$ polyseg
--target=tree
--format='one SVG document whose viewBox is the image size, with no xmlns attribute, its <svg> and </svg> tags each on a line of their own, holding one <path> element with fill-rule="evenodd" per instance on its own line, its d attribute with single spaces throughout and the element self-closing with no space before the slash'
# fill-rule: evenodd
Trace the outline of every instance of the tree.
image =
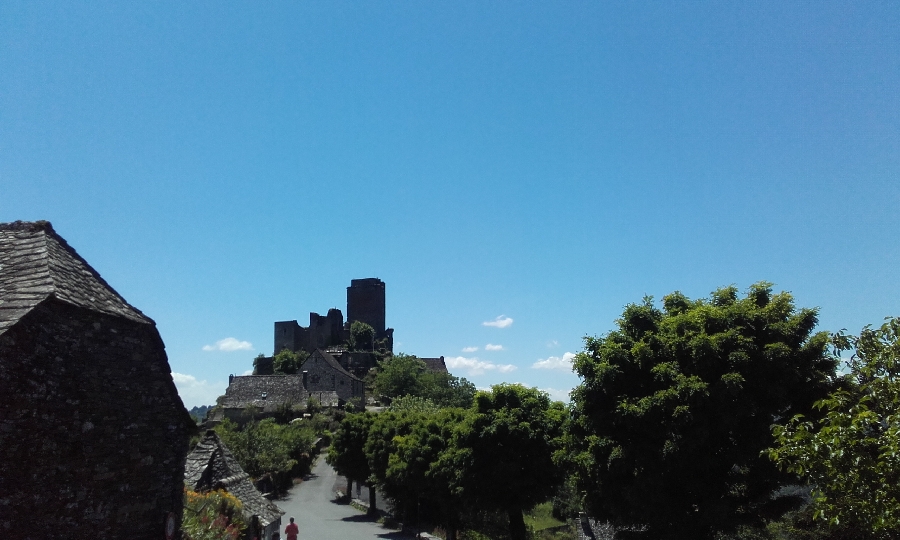
<svg viewBox="0 0 900 540">
<path fill-rule="evenodd" d="M 446 407 L 468 408 L 472 406 L 473 400 L 476 393 L 476 386 L 466 379 L 457 377 L 445 372 L 439 372 L 425 371 L 418 376 L 422 387 L 421 396 L 432 401 L 439 406 Z"/>
<path fill-rule="evenodd" d="M 458 408 L 432 409 L 430 413 L 420 415 L 408 434 L 394 437 L 394 451 L 389 457 L 385 483 L 404 487 L 406 493 L 411 493 L 415 497 L 402 501 L 408 515 L 415 511 L 415 522 L 423 520 L 443 526 L 447 533 L 447 540 L 455 540 L 460 523 L 460 514 L 467 503 L 458 487 L 465 471 L 460 470 L 448 452 L 452 452 L 455 429 L 466 419 L 467 411 Z"/>
<path fill-rule="evenodd" d="M 426 369 L 424 362 L 414 356 L 401 353 L 384 359 L 379 365 L 378 372 L 375 377 L 375 389 L 377 394 L 385 397 L 389 400 L 393 398 L 408 395 L 421 396 L 423 388 L 420 376 Z"/>
<path fill-rule="evenodd" d="M 296 374 L 303 363 L 308 358 L 309 353 L 305 351 L 291 351 L 288 349 L 283 349 L 276 354 L 273 360 L 273 369 L 275 374 Z"/>
<path fill-rule="evenodd" d="M 745 298 L 740 299 L 734 286 L 716 290 L 709 299 L 691 301 L 678 291 L 663 298 L 663 311 L 655 307 L 651 297 L 627 306 L 615 330 L 601 337 L 585 337 L 585 349 L 575 357 L 574 368 L 583 381 L 573 392 L 573 416 L 569 439 L 580 487 L 585 492 L 586 505 L 592 515 L 622 524 L 647 524 L 651 535 L 658 538 L 710 538 L 718 531 L 732 531 L 740 524 L 760 524 L 773 490 L 790 479 L 761 454 L 772 442 L 770 427 L 775 421 L 810 411 L 812 404 L 830 391 L 837 361 L 827 353 L 828 334 L 812 332 L 817 322 L 816 309 L 795 309 L 790 293 L 773 294 L 769 282 L 751 285 Z"/>
<path fill-rule="evenodd" d="M 772 428 L 778 444 L 769 451 L 769 456 L 783 468 L 800 476 L 813 486 L 814 517 L 836 525 L 843 525 L 865 533 L 873 538 L 896 538 L 900 533 L 900 318 L 890 318 L 879 328 L 865 327 L 858 337 L 837 334 L 833 339 L 837 350 L 856 350 L 846 365 L 849 371 L 844 386 L 816 404 L 817 409 L 825 411 L 824 417 L 813 422 L 797 414 L 784 425 Z"/>
<path fill-rule="evenodd" d="M 350 328 L 350 332 L 349 347 L 351 351 L 372 351 L 375 344 L 375 329 L 370 325 L 360 321 L 352 321 Z"/>
<path fill-rule="evenodd" d="M 563 472 L 557 465 L 555 455 L 561 448 L 566 411 L 563 403 L 551 402 L 546 393 L 516 384 L 493 385 L 490 392 L 478 392 L 472 411 L 457 429 L 453 450 L 444 457 L 444 469 L 460 471 L 456 480 L 468 502 L 484 509 L 506 512 L 509 518 L 510 536 L 513 540 L 525 540 L 527 533 L 522 512 L 549 499 L 563 480 Z"/>
<path fill-rule="evenodd" d="M 440 407 L 454 407 L 467 408 L 471 406 L 476 390 L 474 384 L 464 378 L 459 378 L 445 372 L 435 372 L 428 370 L 424 362 L 416 357 L 400 353 L 381 361 L 375 377 L 374 384 L 376 393 L 390 400 L 404 396 L 415 396 L 430 400 Z"/>
<path fill-rule="evenodd" d="M 365 445 L 374 417 L 371 413 L 363 412 L 346 415 L 335 434 L 327 455 L 326 460 L 335 470 L 339 474 L 348 478 L 348 496 L 352 490 L 352 481 L 363 482 L 371 476 L 368 459 L 365 452 Z M 370 486 L 370 491 L 375 488 Z"/>
<path fill-rule="evenodd" d="M 392 453 L 397 453 L 397 443 L 401 437 L 408 435 L 421 417 L 423 413 L 407 410 L 397 412 L 391 411 L 385 411 L 378 414 L 369 430 L 364 449 L 368 461 L 371 474 L 368 480 L 369 485 L 379 484 L 385 495 L 402 506 L 408 501 L 415 497 L 415 492 L 403 483 L 389 482 L 387 473 Z M 370 511 L 374 510 L 374 498 L 370 502 Z M 374 497 L 374 490 L 370 491 L 370 496 Z"/>
<path fill-rule="evenodd" d="M 279 489 L 289 488 L 291 478 L 306 472 L 309 462 L 308 456 L 312 453 L 315 434 L 311 428 L 298 424 L 283 425 L 276 423 L 274 419 L 268 418 L 258 422 L 254 421 L 249 422 L 241 429 L 233 422 L 226 419 L 214 428 L 217 433 L 245 471 L 254 478 L 259 478 L 268 473 L 272 474 Z"/>
</svg>

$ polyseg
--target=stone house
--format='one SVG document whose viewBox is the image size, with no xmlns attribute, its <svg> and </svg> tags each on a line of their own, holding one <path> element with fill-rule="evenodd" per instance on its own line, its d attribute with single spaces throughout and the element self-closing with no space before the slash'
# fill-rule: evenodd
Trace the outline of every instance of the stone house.
<svg viewBox="0 0 900 540">
<path fill-rule="evenodd" d="M 0 488 L 0 537 L 26 539 L 60 535 L 70 538 L 115 539 L 162 539 L 168 531 L 179 537 L 182 512 L 184 464 L 189 436 L 196 429 L 175 388 L 163 343 L 153 321 L 122 298 L 102 277 L 59 236 L 48 222 L 0 223 Z"/>
<path fill-rule="evenodd" d="M 426 369 L 433 372 L 442 373 L 449 373 L 448 369 L 447 369 L 444 357 L 442 356 L 435 358 L 420 358 L 425 364 Z"/>
<path fill-rule="evenodd" d="M 268 539 L 274 533 L 279 531 L 284 512 L 260 493 L 253 484 L 250 478 L 214 431 L 209 430 L 187 457 L 184 474 L 184 482 L 192 491 L 203 492 L 219 489 L 227 491 L 241 501 L 243 517 L 248 526 L 244 536 L 248 540 L 255 538 Z"/>
<path fill-rule="evenodd" d="M 305 409 L 308 402 L 309 394 L 303 384 L 302 375 L 257 375 L 237 376 L 231 375 L 225 394 L 219 398 L 217 407 L 209 420 L 218 421 L 227 418 L 240 424 L 249 420 L 248 409 L 252 407 L 257 419 L 274 416 L 283 410 Z"/>
<path fill-rule="evenodd" d="M 290 375 L 257 375 L 231 376 L 225 394 L 221 396 L 209 420 L 216 423 L 226 418 L 243 425 L 252 418 L 259 419 L 275 416 L 290 411 L 297 413 L 306 409 L 311 397 L 325 407 L 337 407 L 351 401 L 360 406 L 364 401 L 364 382 L 345 370 L 333 356 L 321 350 L 315 350 L 300 368 L 301 373 Z"/>
<path fill-rule="evenodd" d="M 305 378 L 305 386 L 310 393 L 323 392 L 335 392 L 339 401 L 338 405 L 348 402 L 352 402 L 358 406 L 362 406 L 365 401 L 364 396 L 365 390 L 363 381 L 343 368 L 334 356 L 320 349 L 316 349 L 299 368 Z"/>
</svg>

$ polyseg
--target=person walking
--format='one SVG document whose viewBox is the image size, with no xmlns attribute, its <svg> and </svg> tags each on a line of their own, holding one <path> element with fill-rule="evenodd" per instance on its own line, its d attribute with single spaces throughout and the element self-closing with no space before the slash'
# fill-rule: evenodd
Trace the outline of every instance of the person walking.
<svg viewBox="0 0 900 540">
<path fill-rule="evenodd" d="M 289 517 L 290 523 L 286 526 L 285 530 L 286 540 L 297 540 L 299 532 L 299 528 L 294 522 L 294 517 Z"/>
</svg>

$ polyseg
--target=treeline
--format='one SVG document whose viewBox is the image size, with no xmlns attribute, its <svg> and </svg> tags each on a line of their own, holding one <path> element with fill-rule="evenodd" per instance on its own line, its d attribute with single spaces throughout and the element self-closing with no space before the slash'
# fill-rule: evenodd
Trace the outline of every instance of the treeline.
<svg viewBox="0 0 900 540">
<path fill-rule="evenodd" d="M 523 538 L 526 533 L 523 512 L 550 497 L 563 478 L 555 456 L 562 448 L 566 409 L 562 403 L 550 401 L 546 393 L 518 385 L 497 385 L 489 392 L 479 392 L 469 409 L 454 407 L 439 408 L 423 398 L 399 399 L 386 411 L 376 414 L 366 412 L 347 415 L 337 431 L 328 454 L 328 461 L 338 472 L 352 480 L 370 482 L 370 497 L 374 500 L 374 483 L 391 500 L 401 517 L 410 522 L 425 522 L 440 526 L 447 531 L 448 539 L 454 539 L 467 516 L 484 512 L 499 512 L 507 517 L 510 537 Z"/>
<path fill-rule="evenodd" d="M 677 292 L 664 297 L 658 306 L 651 297 L 626 307 L 613 332 L 585 339 L 585 347 L 573 362 L 580 379 L 569 406 L 551 402 L 545 393 L 517 385 L 500 385 L 476 394 L 469 406 L 440 407 L 422 396 L 398 399 L 386 413 L 347 415 L 337 432 L 327 458 L 341 475 L 378 486 L 393 502 L 404 520 L 439 524 L 452 538 L 488 513 L 505 516 L 506 537 L 516 540 L 528 537 L 521 511 L 553 498 L 558 513 L 584 512 L 628 531 L 628 536 L 652 539 L 798 538 L 811 539 L 897 538 L 900 530 L 900 319 L 889 319 L 879 328 L 865 328 L 859 335 L 816 333 L 817 310 L 796 308 L 790 293 L 773 293 L 770 283 L 757 283 L 741 297 L 735 287 L 720 288 L 705 299 L 692 300 Z M 414 376 L 405 383 L 416 389 Z"/>
</svg>

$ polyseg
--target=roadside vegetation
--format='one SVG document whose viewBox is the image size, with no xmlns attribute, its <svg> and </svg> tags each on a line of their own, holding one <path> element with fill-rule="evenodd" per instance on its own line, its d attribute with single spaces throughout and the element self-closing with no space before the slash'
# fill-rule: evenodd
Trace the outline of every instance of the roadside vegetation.
<svg viewBox="0 0 900 540">
<path fill-rule="evenodd" d="M 707 298 L 692 300 L 675 291 L 657 303 L 651 297 L 626 307 L 613 332 L 586 338 L 584 350 L 576 356 L 573 367 L 581 379 L 568 406 L 553 402 L 540 390 L 505 383 L 479 393 L 464 379 L 432 377 L 417 358 L 401 354 L 382 362 L 373 378 L 374 388 L 390 406 L 382 412 L 348 414 L 337 428 L 327 459 L 341 475 L 377 488 L 389 498 L 400 521 L 440 531 L 448 539 L 574 539 L 574 529 L 547 524 L 569 522 L 582 511 L 594 519 L 601 538 L 744 540 L 835 540 L 900 538 L 900 319 L 889 319 L 880 328 L 865 328 L 858 336 L 817 331 L 817 310 L 796 307 L 790 293 L 772 291 L 772 284 L 761 282 L 741 294 L 734 286 L 716 290 Z"/>
</svg>

